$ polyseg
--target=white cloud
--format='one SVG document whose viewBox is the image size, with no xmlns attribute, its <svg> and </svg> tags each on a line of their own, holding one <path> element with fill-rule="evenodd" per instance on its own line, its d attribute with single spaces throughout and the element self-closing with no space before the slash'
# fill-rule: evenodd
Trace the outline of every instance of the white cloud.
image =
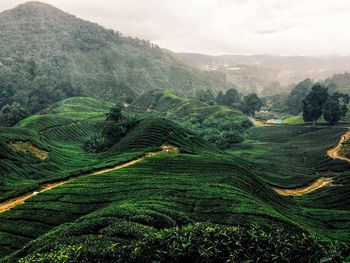
<svg viewBox="0 0 350 263">
<path fill-rule="evenodd" d="M 84 19 L 96 22 L 106 27 L 118 30 L 125 34 L 145 38 L 157 43 L 161 46 L 176 51 L 182 51 L 201 52 L 214 54 L 235 53 L 296 54 L 350 54 L 350 1 L 345 0 L 202 0 L 85 0 L 43 0 L 46 2 Z M 11 8 L 25 1 L 15 0 L 0 0 L 0 11 Z"/>
</svg>

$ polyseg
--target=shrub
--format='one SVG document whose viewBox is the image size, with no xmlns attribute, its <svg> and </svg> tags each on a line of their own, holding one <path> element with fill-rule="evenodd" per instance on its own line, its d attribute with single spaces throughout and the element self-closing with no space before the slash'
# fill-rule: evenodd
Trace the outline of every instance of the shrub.
<svg viewBox="0 0 350 263">
<path fill-rule="evenodd" d="M 253 226 L 246 228 L 241 227 L 227 226 L 205 223 L 195 223 L 181 228 L 177 227 L 163 230 L 154 234 L 150 234 L 140 241 L 133 250 L 132 257 L 132 262 L 319 262 L 320 260 L 332 262 L 339 262 L 343 257 L 339 251 L 346 247 L 336 246 L 331 246 L 318 240 L 311 236 L 303 233 L 291 233 L 282 228 L 272 229 L 264 229 L 257 226 Z"/>
<path fill-rule="evenodd" d="M 84 142 L 83 144 L 83 148 L 86 152 L 90 152 L 94 153 L 103 151 L 105 149 L 106 145 L 106 141 L 104 137 L 99 133 L 95 133 L 93 134 L 88 136 Z"/>
</svg>

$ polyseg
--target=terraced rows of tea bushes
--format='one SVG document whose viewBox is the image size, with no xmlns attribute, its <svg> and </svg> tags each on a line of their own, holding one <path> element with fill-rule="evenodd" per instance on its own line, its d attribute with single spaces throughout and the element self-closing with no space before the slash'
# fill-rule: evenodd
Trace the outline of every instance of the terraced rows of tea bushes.
<svg viewBox="0 0 350 263">
<path fill-rule="evenodd" d="M 104 174 L 77 178 L 61 186 L 39 194 L 13 209 L 0 215 L 0 254 L 4 261 L 12 262 L 16 259 L 37 252 L 47 253 L 52 249 L 83 249 L 88 249 L 83 253 L 91 253 L 108 258 L 109 253 L 116 253 L 123 245 L 160 229 L 185 225 L 189 223 L 206 221 L 227 225 L 258 225 L 283 227 L 285 231 L 298 233 L 308 231 L 323 238 L 349 240 L 350 214 L 346 194 L 349 185 L 346 175 L 347 165 L 343 162 L 333 161 L 325 156 L 325 151 L 338 141 L 344 129 L 317 129 L 294 127 L 271 127 L 250 129 L 247 142 L 229 152 L 221 151 L 170 121 L 162 118 L 148 118 L 141 120 L 137 127 L 109 151 L 99 154 L 86 154 L 80 146 L 83 139 L 101 121 L 111 105 L 93 101 L 85 103 L 85 99 L 79 98 L 62 102 L 45 113 L 25 120 L 18 127 L 0 130 L 1 146 L 0 166 L 5 172 L 2 178 L 2 199 L 33 189 L 40 183 L 53 181 L 130 160 L 166 143 L 179 147 L 181 154 L 165 154 L 149 157 L 136 165 Z M 271 189 L 272 184 L 286 187 L 304 185 L 328 170 L 340 172 L 335 179 L 344 185 L 316 191 L 301 198 L 281 197 Z M 49 151 L 48 161 L 40 161 L 29 154 L 12 152 L 5 143 L 10 140 L 30 140 L 36 147 Z M 95 112 L 94 104 L 98 105 L 99 115 Z M 342 201 L 337 206 L 338 196 L 342 196 Z M 3 257 L 11 253 L 16 253 L 8 258 Z"/>
<path fill-rule="evenodd" d="M 227 114 L 228 115 L 235 117 L 235 122 L 239 123 L 247 119 L 246 115 L 245 115 L 240 111 L 233 108 L 224 106 L 216 105 L 209 105 L 206 103 L 193 99 L 187 99 L 178 95 L 171 90 L 152 90 L 141 95 L 136 101 L 132 103 L 128 109 L 131 112 L 147 112 L 152 114 L 159 115 L 166 117 L 170 119 L 186 117 L 186 116 L 194 114 L 199 116 L 203 120 L 210 117 L 210 116 L 219 117 Z"/>
<path fill-rule="evenodd" d="M 72 225 L 81 231 L 60 241 L 70 243 L 69 239 L 76 240 L 90 238 L 94 239 L 102 234 L 103 238 L 109 242 L 128 234 L 114 233 L 113 225 L 118 223 L 116 219 L 121 218 L 128 224 L 132 222 L 144 224 L 157 229 L 195 221 L 208 221 L 225 224 L 249 225 L 253 223 L 278 225 L 293 229 L 298 227 L 288 225 L 292 223 L 285 213 L 295 210 L 287 207 L 291 204 L 276 194 L 266 185 L 245 169 L 246 164 L 243 160 L 235 159 L 223 155 L 203 156 L 182 154 L 178 155 L 161 154 L 163 155 L 151 157 L 134 166 L 101 175 L 78 178 L 62 186 L 38 195 L 12 210 L 0 215 L 1 226 L 0 231 L 0 250 L 3 255 L 7 253 L 9 248 L 13 251 L 22 247 L 24 243 L 41 235 L 46 231 L 67 222 L 77 221 Z M 120 211 L 126 210 L 131 216 L 122 215 Z M 104 223 L 104 221 L 111 218 L 115 218 L 110 222 Z M 64 231 L 67 226 L 63 225 L 60 229 Z M 89 215 L 83 219 L 78 219 L 85 215 Z M 102 224 L 105 230 L 100 229 Z M 46 244 L 54 244 L 53 241 Z"/>
<path fill-rule="evenodd" d="M 38 195 L 27 202 L 0 216 L 0 222 L 6 222 L 0 233 L 2 255 L 21 248 L 23 244 L 42 235 L 46 231 L 53 229 L 45 235 L 18 252 L 14 257 L 21 257 L 36 251 L 50 251 L 60 245 L 69 246 L 83 245 L 97 254 L 107 255 L 110 248 L 113 253 L 119 248 L 112 245 L 121 242 L 125 244 L 140 238 L 145 234 L 160 229 L 185 225 L 189 223 L 206 221 L 228 225 L 250 226 L 254 224 L 265 226 L 283 227 L 287 232 L 299 232 L 308 230 L 323 237 L 345 240 L 349 237 L 350 233 L 338 224 L 325 222 L 322 217 L 328 213 L 330 219 L 330 210 L 313 208 L 315 211 L 301 208 L 298 203 L 290 198 L 281 197 L 248 169 L 251 163 L 225 154 L 201 155 L 189 155 L 185 154 L 173 155 L 163 154 L 151 157 L 134 166 L 101 175 L 79 178 L 55 189 Z M 349 213 L 344 213 L 342 219 L 350 222 Z M 339 211 L 334 210 L 332 214 L 338 217 Z"/>
<path fill-rule="evenodd" d="M 166 142 L 176 145 L 186 152 L 190 152 L 200 148 L 203 150 L 210 147 L 189 132 L 179 129 L 177 125 L 163 119 L 153 119 L 142 121 L 132 134 L 117 146 L 102 154 L 90 154 L 85 152 L 81 146 L 86 137 L 95 131 L 99 122 L 105 120 L 105 116 L 112 104 L 102 102 L 98 100 L 89 98 L 73 98 L 58 103 L 46 113 L 39 115 L 34 115 L 22 121 L 18 127 L 0 129 L 0 146 L 3 150 L 1 152 L 0 167 L 2 172 L 0 201 L 25 193 L 38 187 L 39 184 L 53 181 L 84 173 L 88 171 L 112 165 L 132 159 L 143 154 L 147 151 L 154 149 L 159 149 L 159 146 Z M 30 141 L 35 147 L 48 152 L 49 158 L 43 162 L 31 154 L 13 151 L 7 144 L 11 141 Z"/>
<path fill-rule="evenodd" d="M 345 161 L 333 160 L 326 155 L 327 150 L 331 148 L 337 144 L 341 136 L 346 132 L 346 128 L 316 128 L 304 127 L 282 126 L 279 127 L 273 126 L 271 127 L 262 127 L 251 129 L 247 135 L 247 141 L 237 147 L 231 152 L 236 156 L 240 156 L 255 163 L 261 167 L 256 170 L 262 179 L 273 185 L 288 188 L 306 185 L 317 178 L 322 176 L 322 173 L 346 171 L 350 166 Z"/>
<path fill-rule="evenodd" d="M 350 204 L 348 196 L 350 184 L 349 164 L 343 161 L 330 159 L 326 154 L 327 150 L 337 144 L 341 136 L 346 132 L 346 128 L 330 128 L 288 127 L 262 127 L 251 129 L 249 132 L 247 141 L 235 149 L 230 152 L 235 156 L 239 156 L 246 160 L 250 160 L 254 165 L 250 167 L 256 175 L 270 184 L 288 188 L 303 186 L 322 176 L 329 176 L 333 177 L 335 186 L 327 187 L 321 189 L 300 197 L 286 197 L 297 206 L 303 216 L 293 219 L 299 224 L 313 231 L 334 239 L 348 240 L 350 232 Z"/>
</svg>

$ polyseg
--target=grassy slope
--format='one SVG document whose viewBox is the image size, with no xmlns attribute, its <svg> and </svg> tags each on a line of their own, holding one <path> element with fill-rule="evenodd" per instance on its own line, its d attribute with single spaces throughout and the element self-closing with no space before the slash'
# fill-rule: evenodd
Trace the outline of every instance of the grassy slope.
<svg viewBox="0 0 350 263">
<path fill-rule="evenodd" d="M 83 244 L 94 249 L 110 247 L 118 240 L 128 241 L 147 232 L 147 227 L 158 229 L 187 223 L 193 221 L 209 221 L 217 223 L 242 225 L 256 223 L 267 225 L 284 225 L 289 232 L 301 228 L 325 237 L 346 240 L 350 235 L 348 225 L 350 221 L 346 197 L 338 207 L 327 198 L 336 198 L 335 193 L 346 195 L 347 181 L 340 175 L 337 180 L 343 180 L 344 186 L 321 190 L 301 198 L 287 198 L 278 196 L 266 182 L 287 186 L 293 185 L 289 177 L 303 184 L 315 177 L 311 167 L 327 168 L 342 168 L 343 164 L 329 161 L 324 155 L 324 149 L 335 143 L 342 132 L 340 129 L 312 129 L 296 127 L 268 127 L 252 129 L 249 136 L 250 141 L 230 153 L 221 152 L 169 121 L 162 119 L 146 119 L 128 136 L 108 152 L 101 155 L 85 154 L 80 147 L 82 138 L 104 114 L 110 105 L 93 99 L 77 98 L 59 103 L 46 114 L 25 120 L 18 127 L 1 131 L 2 138 L 31 140 L 33 144 L 50 152 L 50 157 L 47 164 L 36 162 L 30 155 L 11 153 L 12 160 L 7 156 L 0 159 L 2 167 L 12 167 L 10 171 L 5 170 L 4 183 L 19 189 L 23 181 L 36 182 L 66 176 L 73 170 L 87 170 L 124 161 L 166 142 L 180 147 L 180 154 L 153 156 L 134 166 L 98 176 L 78 178 L 64 185 L 38 195 L 12 210 L 0 215 L 0 255 L 6 255 L 19 249 L 30 240 L 37 240 L 18 252 L 14 257 L 21 256 L 60 244 Z M 298 157 L 303 152 L 310 161 L 307 165 Z M 312 151 L 305 154 L 301 143 Z M 30 169 L 33 174 L 29 181 L 26 170 Z M 303 169 L 307 170 L 308 178 L 304 179 Z M 281 161 L 281 156 L 288 156 L 285 161 Z M 18 162 L 27 162 L 22 167 Z M 63 119 L 63 127 L 58 125 Z M 133 231 L 141 231 L 137 236 Z M 9 258 L 10 263 L 15 258 Z"/>
<path fill-rule="evenodd" d="M 167 89 L 168 90 L 153 90 L 145 93 L 132 104 L 130 106 L 130 111 L 141 112 L 145 112 L 149 109 L 152 109 L 151 113 L 158 115 L 164 116 L 170 119 L 174 117 L 180 118 L 185 117 L 191 114 L 199 115 L 201 120 L 211 117 L 220 118 L 220 116 L 226 115 L 234 116 L 237 123 L 248 119 L 241 111 L 229 107 L 217 105 L 212 106 L 200 101 L 191 99 L 187 99 L 180 96 L 175 93 L 171 90 Z"/>
<path fill-rule="evenodd" d="M 306 185 L 317 178 L 324 176 L 333 176 L 336 186 L 332 187 L 328 187 L 300 197 L 287 199 L 293 200 L 303 216 L 299 217 L 294 217 L 295 221 L 307 228 L 311 229 L 317 233 L 321 233 L 333 238 L 347 239 L 350 232 L 349 222 L 350 224 L 350 205 L 348 194 L 350 183 L 348 175 L 350 165 L 345 162 L 337 160 L 332 160 L 326 155 L 326 151 L 337 143 L 341 135 L 345 133 L 346 128 L 316 128 L 285 126 L 278 127 L 274 126 L 270 127 L 262 127 L 251 129 L 248 135 L 248 139 L 241 145 L 230 152 L 235 156 L 239 156 L 245 160 L 253 162 L 254 166 L 251 167 L 256 175 L 271 185 L 275 185 L 288 188 Z"/>
</svg>

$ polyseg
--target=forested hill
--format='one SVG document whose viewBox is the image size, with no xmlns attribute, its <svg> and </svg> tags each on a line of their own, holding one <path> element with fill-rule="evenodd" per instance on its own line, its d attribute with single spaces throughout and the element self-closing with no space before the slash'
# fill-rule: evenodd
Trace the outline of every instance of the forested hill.
<svg viewBox="0 0 350 263">
<path fill-rule="evenodd" d="M 132 97 L 141 92 L 157 88 L 163 89 L 171 88 L 188 95 L 193 94 L 200 89 L 210 89 L 214 90 L 225 89 L 230 87 L 223 74 L 217 73 L 207 73 L 190 67 L 162 50 L 157 46 L 147 41 L 123 36 L 122 34 L 113 30 L 108 30 L 96 24 L 82 20 L 44 3 L 36 2 L 28 2 L 13 9 L 0 14 L 0 108 L 7 104 L 18 102 L 23 107 L 31 112 L 39 110 L 55 101 L 68 97 L 79 95 L 95 96 L 112 101 L 121 96 L 126 97 Z"/>
</svg>

